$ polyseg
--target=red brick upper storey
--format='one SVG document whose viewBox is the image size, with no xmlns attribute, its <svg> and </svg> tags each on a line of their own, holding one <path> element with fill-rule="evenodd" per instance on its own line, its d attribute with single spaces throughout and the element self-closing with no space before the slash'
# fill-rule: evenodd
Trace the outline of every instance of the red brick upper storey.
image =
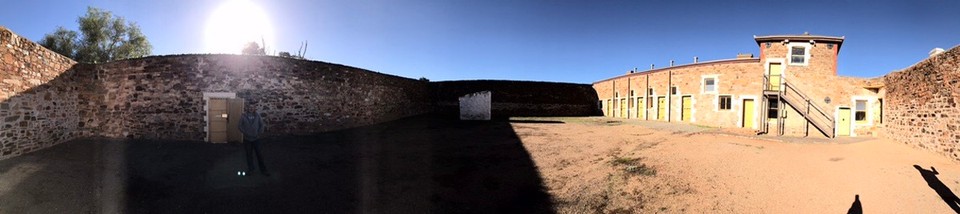
<svg viewBox="0 0 960 214">
<path fill-rule="evenodd" d="M 804 34 L 802 35 L 785 35 L 753 36 L 760 49 L 759 59 L 762 64 L 766 67 L 770 62 L 784 64 L 784 72 L 799 76 L 813 78 L 823 78 L 837 75 L 837 63 L 839 51 L 845 37 L 825 36 Z"/>
</svg>

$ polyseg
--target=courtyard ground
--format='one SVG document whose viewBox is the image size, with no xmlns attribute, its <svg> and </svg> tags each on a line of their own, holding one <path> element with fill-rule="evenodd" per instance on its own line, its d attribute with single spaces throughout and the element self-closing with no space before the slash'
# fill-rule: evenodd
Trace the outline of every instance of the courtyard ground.
<svg viewBox="0 0 960 214">
<path fill-rule="evenodd" d="M 255 174 L 240 178 L 235 171 L 246 169 L 240 145 L 141 140 L 107 139 L 77 140 L 0 162 L 0 213 L 276 213 L 702 213 L 843 213 L 852 207 L 856 194 L 865 213 L 951 213 L 958 202 L 954 190 L 960 188 L 960 165 L 940 155 L 884 140 L 865 138 L 843 138 L 832 140 L 809 138 L 775 138 L 751 136 L 749 131 L 668 123 L 593 117 L 571 118 L 515 118 L 486 121 L 459 121 L 431 115 L 413 117 L 376 125 L 314 135 L 273 137 L 264 141 L 264 153 L 271 176 Z"/>
</svg>

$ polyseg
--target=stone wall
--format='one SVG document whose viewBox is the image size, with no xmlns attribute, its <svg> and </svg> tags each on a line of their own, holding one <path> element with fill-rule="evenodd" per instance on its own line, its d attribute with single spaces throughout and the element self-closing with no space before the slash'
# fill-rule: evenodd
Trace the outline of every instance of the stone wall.
<svg viewBox="0 0 960 214">
<path fill-rule="evenodd" d="M 83 108 L 94 114 L 84 114 L 81 122 L 85 132 L 110 137 L 154 138 L 182 140 L 204 140 L 206 136 L 204 119 L 206 115 L 204 93 L 233 93 L 251 103 L 261 112 L 268 127 L 266 132 L 271 135 L 286 134 L 301 134 L 334 130 L 372 124 L 424 113 L 431 111 L 430 93 L 426 82 L 378 73 L 353 67 L 314 61 L 309 61 L 267 56 L 209 55 L 180 55 L 143 58 L 96 65 L 90 72 L 96 75 L 102 97 L 90 100 Z"/>
<path fill-rule="evenodd" d="M 597 105 L 597 94 L 590 85 L 584 84 L 519 81 L 477 80 L 475 81 L 454 81 L 432 82 L 431 87 L 441 114 L 456 115 L 458 108 L 458 97 L 468 94 L 483 91 L 492 91 L 492 117 L 529 116 L 581 116 L 600 115 Z"/>
<path fill-rule="evenodd" d="M 71 69 L 77 62 L 48 50 L 0 26 L 0 160 L 55 145 L 69 140 L 78 136 L 77 130 L 79 94 L 83 88 L 73 83 L 81 80 L 76 69 Z"/>
<path fill-rule="evenodd" d="M 901 71 L 890 73 L 884 77 L 884 84 L 886 89 L 884 109 L 885 136 L 890 136 L 897 141 L 927 150 L 933 151 L 960 161 L 960 107 L 958 103 L 960 99 L 960 45 L 947 51 L 929 58 Z"/>
</svg>

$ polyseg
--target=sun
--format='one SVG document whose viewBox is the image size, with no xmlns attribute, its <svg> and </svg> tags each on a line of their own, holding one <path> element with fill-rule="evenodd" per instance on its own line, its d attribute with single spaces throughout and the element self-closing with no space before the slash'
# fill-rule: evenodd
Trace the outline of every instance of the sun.
<svg viewBox="0 0 960 214">
<path fill-rule="evenodd" d="M 206 23 L 205 34 L 205 39 L 206 51 L 210 53 L 227 53 L 236 54 L 240 53 L 246 43 L 251 42 L 256 42 L 262 46 L 261 41 L 265 42 L 269 49 L 273 43 L 273 30 L 267 15 L 262 9 L 252 2 L 247 0 L 229 0 L 218 7 L 209 17 Z"/>
</svg>

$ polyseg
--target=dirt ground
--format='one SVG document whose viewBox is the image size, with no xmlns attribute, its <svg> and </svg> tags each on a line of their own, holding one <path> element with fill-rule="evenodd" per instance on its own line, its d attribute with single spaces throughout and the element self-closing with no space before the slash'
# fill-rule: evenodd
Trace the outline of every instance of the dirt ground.
<svg viewBox="0 0 960 214">
<path fill-rule="evenodd" d="M 791 138 L 780 140 L 751 136 L 742 131 L 669 123 L 591 117 L 581 118 L 515 118 L 486 121 L 458 121 L 429 114 L 371 126 L 307 136 L 274 137 L 264 141 L 264 155 L 272 176 L 259 175 L 237 176 L 236 171 L 246 169 L 240 145 L 141 140 L 101 139 L 78 140 L 0 162 L 0 213 L 442 213 L 842 213 L 858 204 L 867 213 L 950 213 L 959 201 L 954 192 L 960 187 L 960 165 L 936 154 L 880 139 L 851 138 L 834 140 Z"/>
</svg>

